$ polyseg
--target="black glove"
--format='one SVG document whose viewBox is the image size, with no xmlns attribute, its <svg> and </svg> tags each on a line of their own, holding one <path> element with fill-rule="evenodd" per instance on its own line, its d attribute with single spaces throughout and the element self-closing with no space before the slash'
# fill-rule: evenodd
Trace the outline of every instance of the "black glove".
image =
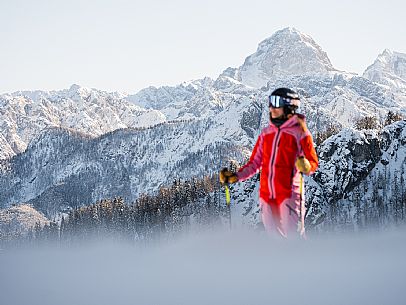
<svg viewBox="0 0 406 305">
<path fill-rule="evenodd" d="M 224 168 L 220 171 L 219 175 L 219 179 L 222 184 L 232 184 L 238 182 L 238 178 L 236 174 L 234 172 L 230 171 L 226 168 Z"/>
</svg>

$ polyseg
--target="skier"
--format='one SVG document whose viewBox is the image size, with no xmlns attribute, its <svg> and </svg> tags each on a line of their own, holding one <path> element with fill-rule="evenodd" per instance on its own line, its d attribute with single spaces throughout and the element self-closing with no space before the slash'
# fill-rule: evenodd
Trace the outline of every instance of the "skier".
<svg viewBox="0 0 406 305">
<path fill-rule="evenodd" d="M 310 175 L 318 168 L 318 158 L 314 148 L 312 137 L 306 125 L 304 116 L 296 112 L 300 103 L 299 95 L 293 90 L 286 88 L 277 88 L 269 97 L 270 124 L 264 128 L 258 138 L 249 161 L 236 172 L 223 168 L 220 172 L 219 178 L 221 183 L 228 184 L 246 180 L 261 170 L 260 183 L 260 204 L 262 221 L 267 232 L 278 232 L 285 237 L 296 232 L 305 238 L 304 222 L 305 209 L 304 205 L 303 174 Z"/>
</svg>

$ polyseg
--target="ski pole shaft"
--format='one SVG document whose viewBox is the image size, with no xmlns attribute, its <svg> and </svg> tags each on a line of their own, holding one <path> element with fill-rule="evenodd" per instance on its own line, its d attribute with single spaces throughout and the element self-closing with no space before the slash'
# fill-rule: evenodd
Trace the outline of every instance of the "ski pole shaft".
<svg viewBox="0 0 406 305">
<path fill-rule="evenodd" d="M 230 229 L 230 231 L 232 227 L 231 218 L 231 208 L 230 203 L 231 201 L 229 188 L 227 183 L 226 185 L 225 183 L 224 188 L 225 186 L 226 203 L 228 213 L 228 217 Z"/>
<path fill-rule="evenodd" d="M 226 202 L 227 206 L 229 206 L 231 201 L 229 188 L 227 184 L 225 184 L 225 188 Z"/>
<path fill-rule="evenodd" d="M 300 199 L 299 197 L 300 203 L 300 235 L 305 238 L 305 226 L 304 219 L 305 217 L 304 212 L 303 193 L 303 187 L 304 181 L 303 174 L 304 173 L 300 172 L 301 177 L 300 178 Z"/>
</svg>

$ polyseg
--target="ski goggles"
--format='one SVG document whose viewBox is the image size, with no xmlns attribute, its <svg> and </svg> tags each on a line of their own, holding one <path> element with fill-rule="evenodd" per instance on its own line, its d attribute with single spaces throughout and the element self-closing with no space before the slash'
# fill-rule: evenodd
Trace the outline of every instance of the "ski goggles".
<svg viewBox="0 0 406 305">
<path fill-rule="evenodd" d="M 280 108 L 286 106 L 294 106 L 299 107 L 300 101 L 299 99 L 295 99 L 287 98 L 279 96 L 274 95 L 270 95 L 269 98 L 269 107 L 278 108 Z"/>
</svg>

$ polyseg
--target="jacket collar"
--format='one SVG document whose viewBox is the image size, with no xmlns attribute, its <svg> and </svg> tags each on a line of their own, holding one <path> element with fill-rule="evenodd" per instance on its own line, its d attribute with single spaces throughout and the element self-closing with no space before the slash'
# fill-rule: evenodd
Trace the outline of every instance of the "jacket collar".
<svg viewBox="0 0 406 305">
<path fill-rule="evenodd" d="M 305 121 L 305 116 L 301 114 L 295 114 L 285 122 L 279 127 L 279 129 L 281 129 L 293 127 L 301 124 L 300 121 Z M 278 127 L 271 122 L 270 121 L 270 125 L 275 128 L 278 128 Z"/>
</svg>

